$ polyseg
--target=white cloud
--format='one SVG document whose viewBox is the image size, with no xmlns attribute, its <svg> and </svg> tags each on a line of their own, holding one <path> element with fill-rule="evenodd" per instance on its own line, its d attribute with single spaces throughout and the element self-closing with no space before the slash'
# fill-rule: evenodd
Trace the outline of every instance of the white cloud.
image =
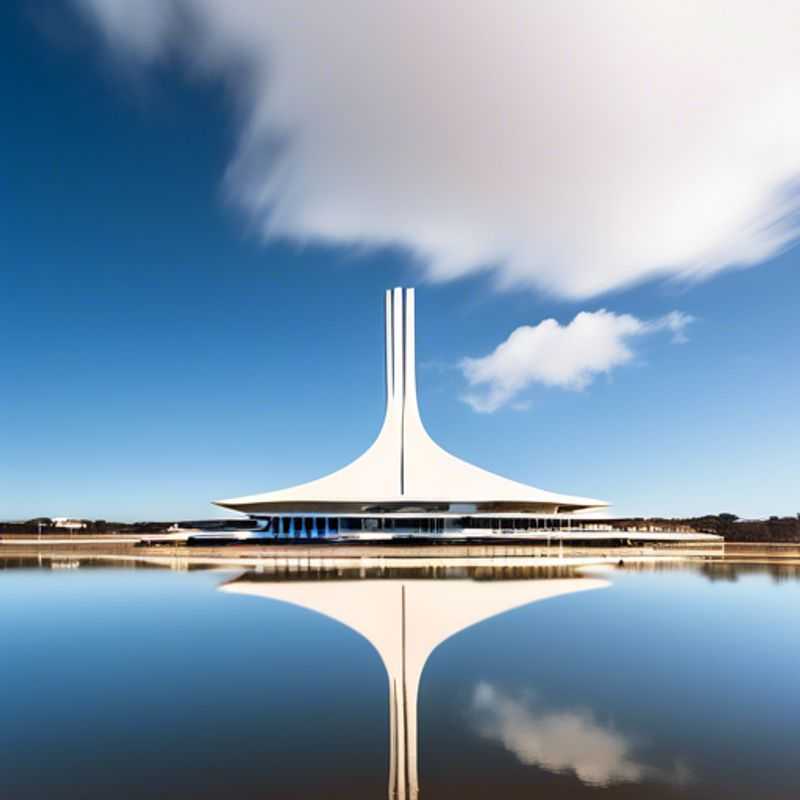
<svg viewBox="0 0 800 800">
<path fill-rule="evenodd" d="M 635 356 L 629 345 L 632 338 L 664 330 L 671 331 L 673 343 L 686 342 L 685 328 L 694 318 L 677 310 L 655 320 L 641 320 L 629 314 L 618 314 L 602 309 L 595 312 L 581 312 L 568 324 L 563 326 L 553 319 L 547 319 L 534 326 L 520 326 L 490 354 L 479 358 L 463 358 L 460 366 L 472 390 L 464 398 L 476 411 L 492 413 L 511 401 L 533 383 L 570 390 L 582 390 L 599 374 L 630 362 Z"/>
<path fill-rule="evenodd" d="M 630 738 L 612 727 L 601 725 L 589 710 L 544 711 L 536 709 L 532 702 L 512 698 L 487 683 L 480 683 L 473 694 L 472 709 L 480 735 L 501 744 L 522 763 L 559 773 L 571 772 L 584 783 L 596 786 L 607 786 L 615 783 L 659 780 L 682 784 L 688 782 L 690 775 L 687 767 L 679 762 L 667 770 L 647 765 L 634 756 L 634 743 Z"/>
<path fill-rule="evenodd" d="M 800 46 L 800 3 L 776 0 L 766 5 L 743 0 L 702 0 L 692 3 L 650 3 L 634 0 L 580 3 L 477 0 L 340 0 L 334 4 L 300 0 L 74 0 L 101 28 L 112 46 L 147 63 L 177 51 L 195 71 L 223 79 L 238 95 L 242 116 L 241 138 L 227 177 L 234 197 L 253 214 L 265 236 L 361 245 L 399 245 L 410 249 L 430 279 L 444 280 L 490 268 L 501 285 L 530 285 L 575 299 L 657 276 L 704 278 L 726 267 L 758 264 L 797 235 L 797 193 L 792 188 L 800 172 Z"/>
</svg>

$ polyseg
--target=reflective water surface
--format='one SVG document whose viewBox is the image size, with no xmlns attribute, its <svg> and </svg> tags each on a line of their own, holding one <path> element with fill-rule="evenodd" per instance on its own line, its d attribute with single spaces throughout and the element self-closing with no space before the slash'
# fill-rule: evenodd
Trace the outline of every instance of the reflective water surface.
<svg viewBox="0 0 800 800">
<path fill-rule="evenodd" d="M 101 562 L 0 560 L 0 798 L 205 797 L 545 797 L 796 798 L 800 795 L 800 567 L 677 563 L 609 570 L 519 567 L 311 569 L 266 566 L 255 572 L 198 570 L 189 572 Z"/>
</svg>

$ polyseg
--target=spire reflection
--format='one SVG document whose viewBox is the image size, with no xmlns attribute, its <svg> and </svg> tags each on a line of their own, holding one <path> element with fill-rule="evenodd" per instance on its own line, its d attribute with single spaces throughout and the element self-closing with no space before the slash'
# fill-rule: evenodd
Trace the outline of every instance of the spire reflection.
<svg viewBox="0 0 800 800">
<path fill-rule="evenodd" d="M 422 671 L 432 652 L 450 637 L 482 621 L 530 603 L 576 592 L 607 587 L 607 580 L 580 577 L 564 568 L 506 567 L 443 568 L 440 562 L 433 561 L 421 567 L 399 568 L 304 570 L 272 567 L 262 572 L 245 574 L 219 587 L 221 591 L 282 601 L 312 610 L 342 623 L 364 637 L 377 651 L 388 674 L 390 735 L 388 797 L 392 800 L 415 800 L 418 796 L 418 692 Z"/>
</svg>

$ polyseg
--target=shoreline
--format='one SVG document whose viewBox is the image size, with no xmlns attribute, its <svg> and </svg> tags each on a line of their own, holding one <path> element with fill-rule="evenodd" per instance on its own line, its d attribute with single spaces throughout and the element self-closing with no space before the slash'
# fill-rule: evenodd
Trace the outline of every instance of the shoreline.
<svg viewBox="0 0 800 800">
<path fill-rule="evenodd" d="M 634 562 L 664 562 L 681 560 L 734 563 L 800 564 L 800 544 L 759 544 L 745 543 L 629 546 L 625 547 L 565 547 L 530 544 L 438 544 L 391 546 L 376 544 L 342 544 L 332 545 L 308 544 L 200 546 L 164 545 L 156 547 L 137 547 L 130 541 L 99 540 L 94 536 L 92 541 L 36 540 L 15 541 L 8 539 L 0 540 L 0 559 L 77 562 L 92 561 L 147 563 L 188 569 L 194 566 L 244 567 L 285 566 L 292 569 L 363 566 L 411 567 L 423 564 L 443 567 L 480 566 L 580 566 Z"/>
</svg>

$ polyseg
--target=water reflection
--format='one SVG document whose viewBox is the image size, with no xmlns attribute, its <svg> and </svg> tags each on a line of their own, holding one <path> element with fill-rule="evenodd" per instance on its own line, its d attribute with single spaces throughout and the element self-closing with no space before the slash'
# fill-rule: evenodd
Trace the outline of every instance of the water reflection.
<svg viewBox="0 0 800 800">
<path fill-rule="evenodd" d="M 601 724 L 590 709 L 548 710 L 539 706 L 534 696 L 514 697 L 483 681 L 475 688 L 471 710 L 475 727 L 481 737 L 499 743 L 525 765 L 538 767 L 556 773 L 572 773 L 585 784 L 602 787 L 617 783 L 657 780 L 680 785 L 688 784 L 690 773 L 688 766 L 679 760 L 671 770 L 665 770 L 645 763 L 635 756 L 636 740 L 608 724 Z"/>
<path fill-rule="evenodd" d="M 247 573 L 221 586 L 222 591 L 259 597 L 291 603 L 335 619 L 363 636 L 377 651 L 387 672 L 389 690 L 390 750 L 388 792 L 389 800 L 415 800 L 418 795 L 418 690 L 423 669 L 432 652 L 441 644 L 459 632 L 490 618 L 524 605 L 554 597 L 609 586 L 606 580 L 580 577 L 564 570 L 527 568 L 509 569 L 472 568 L 446 569 L 432 565 L 424 569 L 327 570 L 314 573 L 275 569 L 259 573 Z"/>
<path fill-rule="evenodd" d="M 274 797 L 374 798 L 383 794 L 387 775 L 390 798 L 417 797 L 417 696 L 423 671 L 422 721 L 424 797 L 527 798 L 534 794 L 578 800 L 601 791 L 608 797 L 698 800 L 721 796 L 743 800 L 797 800 L 800 781 L 796 759 L 800 701 L 795 678 L 800 656 L 800 566 L 793 564 L 658 561 L 595 573 L 508 565 L 443 568 L 439 560 L 422 567 L 340 567 L 336 561 L 250 559 L 256 571 L 167 575 L 162 568 L 183 571 L 220 566 L 193 556 L 109 560 L 66 552 L 0 561 L 0 639 L 8 645 L 0 660 L 0 797 L 72 799 L 79 781 L 81 797 Z M 387 716 L 390 742 L 388 770 L 384 760 Z M 574 593 L 608 585 L 614 589 L 582 596 Z M 455 636 L 491 616 L 494 622 Z M 382 670 L 364 640 L 380 655 Z"/>
<path fill-rule="evenodd" d="M 696 572 L 712 582 L 733 582 L 749 576 L 760 575 L 769 576 L 776 584 L 800 580 L 800 562 L 793 559 L 777 559 L 773 561 L 749 561 L 745 559 L 724 559 L 711 559 L 693 562 L 680 559 L 656 561 L 651 560 L 641 561 L 630 560 L 621 564 L 625 572 L 664 573 L 677 573 Z"/>
</svg>

